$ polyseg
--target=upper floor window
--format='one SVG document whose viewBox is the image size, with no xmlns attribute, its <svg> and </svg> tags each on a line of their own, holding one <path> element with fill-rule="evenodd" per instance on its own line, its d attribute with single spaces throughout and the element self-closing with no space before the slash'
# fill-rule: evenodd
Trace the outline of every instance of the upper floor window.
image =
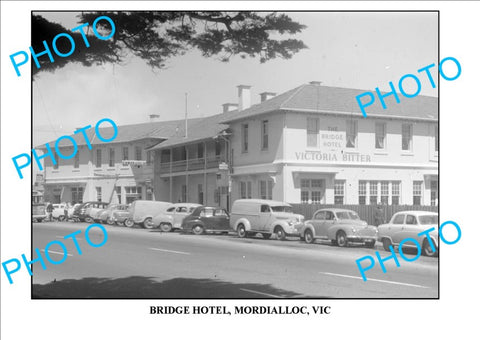
<svg viewBox="0 0 480 340">
<path fill-rule="evenodd" d="M 402 124 L 402 150 L 407 151 L 412 151 L 412 131 L 413 127 L 412 124 Z"/>
<path fill-rule="evenodd" d="M 53 153 L 54 155 L 55 164 L 53 164 L 53 169 L 58 169 L 59 167 L 59 158 L 57 153 L 55 152 Z"/>
<path fill-rule="evenodd" d="M 79 151 L 75 154 L 74 161 L 74 168 L 79 168 L 79 167 L 80 159 L 79 161 L 80 155 L 79 157 L 80 152 Z"/>
<path fill-rule="evenodd" d="M 307 147 L 318 147 L 319 123 L 319 119 L 317 118 L 307 118 Z"/>
<path fill-rule="evenodd" d="M 123 147 L 122 150 L 122 160 L 129 160 L 129 148 L 127 147 Z"/>
<path fill-rule="evenodd" d="M 198 145 L 197 143 L 197 158 L 203 158 L 204 156 L 204 145 L 203 143 L 199 143 Z"/>
<path fill-rule="evenodd" d="M 386 129 L 386 123 L 377 123 L 379 122 L 375 123 L 375 148 L 378 149 L 385 149 Z"/>
<path fill-rule="evenodd" d="M 148 165 L 152 163 L 152 151 L 147 151 L 146 156 L 146 164 Z"/>
<path fill-rule="evenodd" d="M 109 167 L 114 167 L 115 165 L 115 150 L 114 148 L 110 148 L 109 151 Z"/>
<path fill-rule="evenodd" d="M 242 130 L 241 134 L 242 140 L 242 152 L 248 152 L 248 124 L 242 124 Z"/>
<path fill-rule="evenodd" d="M 263 150 L 268 149 L 268 120 L 264 120 L 262 121 L 261 130 L 261 149 Z"/>
<path fill-rule="evenodd" d="M 135 160 L 142 160 L 142 150 L 140 146 L 136 146 L 135 149 Z"/>
<path fill-rule="evenodd" d="M 96 168 L 101 167 L 102 163 L 102 151 L 101 149 L 97 149 L 96 152 Z"/>
<path fill-rule="evenodd" d="M 356 148 L 357 144 L 358 130 L 357 121 L 353 120 L 347 120 L 346 127 L 346 147 L 349 148 Z"/>
</svg>

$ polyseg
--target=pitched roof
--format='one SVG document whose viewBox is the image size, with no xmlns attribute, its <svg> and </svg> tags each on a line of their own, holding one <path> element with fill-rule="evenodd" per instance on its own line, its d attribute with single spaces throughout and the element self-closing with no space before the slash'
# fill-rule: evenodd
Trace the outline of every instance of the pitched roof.
<svg viewBox="0 0 480 340">
<path fill-rule="evenodd" d="M 236 110 L 225 113 L 223 113 L 207 117 L 194 122 L 189 121 L 188 128 L 188 137 L 185 137 L 183 132 L 164 141 L 163 141 L 152 147 L 148 150 L 157 150 L 175 146 L 179 146 L 212 138 L 228 128 L 228 124 L 221 124 L 220 121 L 229 117 L 237 112 Z"/>
<path fill-rule="evenodd" d="M 116 138 L 109 143 L 115 143 L 128 142 L 147 138 L 162 139 L 167 139 L 176 135 L 184 135 L 185 120 L 180 120 L 152 122 L 138 124 L 122 125 L 117 126 L 118 129 Z M 96 145 L 106 143 L 99 139 L 95 132 L 95 127 L 92 123 L 92 127 L 85 131 L 88 139 L 92 145 Z M 113 127 L 99 127 L 99 134 L 105 139 L 110 139 L 113 135 Z M 77 145 L 87 145 L 82 133 L 80 133 L 70 135 L 75 141 Z M 59 147 L 72 146 L 71 142 L 66 139 L 62 139 L 59 144 Z M 202 119 L 200 118 L 192 118 L 188 120 L 190 125 Z M 53 147 L 56 141 L 52 141 L 47 143 L 52 147 Z M 44 144 L 37 148 L 44 148 Z M 109 126 L 106 123 L 101 126 Z"/>
<path fill-rule="evenodd" d="M 368 91 L 364 90 L 325 86 L 314 84 L 305 84 L 244 110 L 240 111 L 221 121 L 221 123 L 227 123 L 275 111 L 284 110 L 300 112 L 318 113 L 348 115 L 358 115 L 359 118 L 363 116 L 360 108 L 355 97 Z M 383 109 L 379 100 L 374 91 L 369 91 L 375 93 L 375 99 L 374 104 L 365 108 L 368 117 L 374 117 L 408 119 L 433 120 L 438 120 L 438 98 L 427 96 L 417 96 L 413 98 L 406 98 L 399 94 L 400 103 L 397 103 L 392 95 L 385 97 L 384 100 L 387 108 Z"/>
</svg>

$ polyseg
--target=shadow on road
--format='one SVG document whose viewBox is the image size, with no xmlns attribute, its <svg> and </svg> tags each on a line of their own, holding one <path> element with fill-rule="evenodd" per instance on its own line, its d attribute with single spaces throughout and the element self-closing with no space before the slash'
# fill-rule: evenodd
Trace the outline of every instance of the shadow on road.
<svg viewBox="0 0 480 340">
<path fill-rule="evenodd" d="M 196 299 L 226 299 L 231 298 L 254 299 L 297 298 L 311 298 L 294 292 L 278 289 L 266 284 L 239 284 L 217 280 L 208 279 L 176 278 L 159 282 L 150 277 L 136 276 L 116 279 L 100 278 L 66 279 L 42 285 L 36 283 L 32 287 L 32 299 L 81 298 L 112 298 L 119 299 L 132 298 L 139 299 L 144 298 L 177 299 L 181 298 Z"/>
</svg>

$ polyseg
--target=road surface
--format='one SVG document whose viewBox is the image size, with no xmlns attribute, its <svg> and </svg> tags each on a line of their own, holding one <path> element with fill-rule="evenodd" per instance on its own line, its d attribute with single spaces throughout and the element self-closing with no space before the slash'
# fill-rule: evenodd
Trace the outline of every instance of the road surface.
<svg viewBox="0 0 480 340">
<path fill-rule="evenodd" d="M 104 225 L 109 238 L 103 246 L 93 247 L 87 243 L 85 231 L 90 224 L 66 222 L 46 222 L 33 224 L 33 247 L 38 248 L 44 259 L 47 269 L 43 270 L 40 262 L 34 263 L 32 296 L 38 298 L 252 298 L 438 298 L 438 258 L 429 258 L 422 256 L 414 262 L 406 262 L 396 253 L 400 263 L 400 268 L 391 260 L 384 262 L 388 273 L 383 273 L 377 262 L 375 268 L 366 272 L 368 281 L 364 282 L 354 260 L 367 255 L 375 256 L 375 250 L 384 258 L 392 254 L 385 252 L 380 242 L 372 249 L 356 246 L 345 248 L 336 247 L 326 242 L 318 242 L 310 245 L 293 238 L 283 241 L 272 239 L 253 238 L 241 239 L 234 235 L 204 235 L 200 236 L 175 233 L 165 233 L 155 230 Z M 54 240 L 64 243 L 69 253 L 63 263 L 54 265 L 46 260 L 45 245 Z M 64 257 L 62 248 L 57 243 L 48 248 L 48 256 L 54 261 L 59 261 Z M 100 244 L 104 236 L 100 228 L 92 228 L 89 232 L 89 238 L 93 244 Z M 80 230 L 76 238 L 82 254 L 78 252 L 72 238 L 63 239 L 67 235 Z"/>
</svg>

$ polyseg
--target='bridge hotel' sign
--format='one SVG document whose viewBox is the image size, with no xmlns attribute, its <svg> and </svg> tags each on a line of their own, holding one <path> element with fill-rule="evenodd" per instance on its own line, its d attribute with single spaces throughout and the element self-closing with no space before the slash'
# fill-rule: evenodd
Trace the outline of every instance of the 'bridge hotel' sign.
<svg viewBox="0 0 480 340">
<path fill-rule="evenodd" d="M 344 152 L 346 145 L 346 135 L 345 131 L 337 131 L 337 127 L 329 127 L 327 131 L 320 131 L 320 147 L 323 151 L 315 151 L 295 152 L 296 159 L 304 161 L 320 161 L 343 162 L 358 162 L 367 163 L 372 161 L 370 155 L 355 153 L 350 153 Z"/>
</svg>

